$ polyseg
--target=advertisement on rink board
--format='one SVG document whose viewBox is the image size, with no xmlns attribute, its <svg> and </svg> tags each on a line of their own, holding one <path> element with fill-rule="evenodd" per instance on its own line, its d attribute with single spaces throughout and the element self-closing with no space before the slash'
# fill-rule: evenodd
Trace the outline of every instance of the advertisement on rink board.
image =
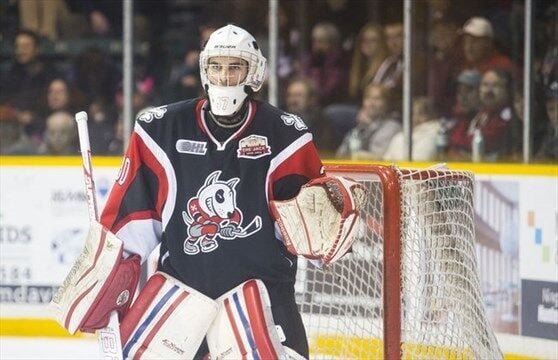
<svg viewBox="0 0 558 360">
<path fill-rule="evenodd" d="M 558 203 L 547 199 L 558 199 L 557 178 L 551 176 L 521 175 L 493 175 L 481 174 L 476 176 L 475 193 L 476 252 L 486 312 L 495 331 L 499 333 L 519 334 L 544 338 L 553 337 L 558 331 Z M 81 250 L 88 228 L 88 217 L 83 178 L 80 166 L 2 166 L 0 170 L 0 289 L 0 304 L 10 304 L 10 314 L 0 312 L 0 317 L 25 317 L 29 308 L 47 305 Z M 99 209 L 103 207 L 118 172 L 117 167 L 103 166 L 94 169 Z"/>
<path fill-rule="evenodd" d="M 48 304 L 76 258 L 80 252 L 87 233 L 89 224 L 83 177 L 78 167 L 43 167 L 39 168 L 13 167 L 2 167 L 0 174 L 0 245 L 0 303 L 7 304 L 35 305 Z M 94 171 L 97 190 L 97 197 L 100 208 L 104 204 L 118 169 L 102 167 Z"/>
</svg>

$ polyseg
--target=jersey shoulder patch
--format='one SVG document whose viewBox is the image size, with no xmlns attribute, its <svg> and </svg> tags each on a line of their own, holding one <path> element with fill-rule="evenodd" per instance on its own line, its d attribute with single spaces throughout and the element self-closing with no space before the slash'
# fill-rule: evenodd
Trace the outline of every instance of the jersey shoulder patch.
<svg viewBox="0 0 558 360">
<path fill-rule="evenodd" d="M 308 128 L 301 117 L 297 115 L 290 113 L 284 112 L 280 117 L 287 126 L 294 126 L 294 128 L 300 131 L 307 130 Z"/>
<path fill-rule="evenodd" d="M 167 105 L 163 105 L 163 106 L 147 108 L 140 112 L 137 118 L 137 120 L 142 122 L 149 123 L 156 119 L 162 119 L 167 111 Z"/>
<path fill-rule="evenodd" d="M 192 99 L 169 104 L 156 107 L 150 107 L 143 110 L 138 114 L 137 119 L 138 121 L 146 123 L 151 123 L 155 121 L 160 119 L 172 117 L 175 113 L 187 113 L 188 109 L 194 110 L 195 105 L 200 99 Z"/>
</svg>

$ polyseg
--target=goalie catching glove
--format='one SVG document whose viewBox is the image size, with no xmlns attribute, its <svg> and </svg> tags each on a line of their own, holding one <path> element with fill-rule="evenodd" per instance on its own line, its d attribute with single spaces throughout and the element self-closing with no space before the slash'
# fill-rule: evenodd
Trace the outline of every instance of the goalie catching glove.
<svg viewBox="0 0 558 360">
<path fill-rule="evenodd" d="M 271 201 L 271 211 L 278 225 L 287 249 L 293 254 L 320 260 L 326 265 L 339 259 L 350 249 L 354 241 L 358 227 L 358 219 L 364 206 L 367 192 L 361 184 L 352 180 L 340 177 L 326 176 L 311 181 L 302 187 L 299 193 L 295 198 L 284 201 Z"/>
</svg>

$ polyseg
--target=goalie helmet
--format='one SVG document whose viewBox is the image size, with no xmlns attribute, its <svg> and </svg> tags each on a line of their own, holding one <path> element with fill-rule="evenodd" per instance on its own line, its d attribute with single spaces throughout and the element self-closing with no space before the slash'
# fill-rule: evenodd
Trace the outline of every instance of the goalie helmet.
<svg viewBox="0 0 558 360">
<path fill-rule="evenodd" d="M 259 91 L 263 83 L 266 65 L 266 59 L 262 54 L 253 36 L 243 29 L 234 25 L 228 25 L 215 31 L 210 37 L 200 55 L 200 74 L 202 85 L 209 98 L 212 114 L 220 116 L 232 116 L 239 110 L 247 96 L 251 93 Z M 247 63 L 246 76 L 236 82 L 223 84 L 211 78 L 211 58 L 236 58 L 241 59 Z"/>
</svg>

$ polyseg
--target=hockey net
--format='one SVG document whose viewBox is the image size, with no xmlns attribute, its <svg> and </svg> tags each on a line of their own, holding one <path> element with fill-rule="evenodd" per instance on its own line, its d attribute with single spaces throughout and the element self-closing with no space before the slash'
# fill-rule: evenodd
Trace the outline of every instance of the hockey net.
<svg viewBox="0 0 558 360">
<path fill-rule="evenodd" d="M 318 269 L 309 261 L 300 259 L 296 286 L 298 302 L 308 335 L 311 358 L 368 359 L 374 358 L 437 359 L 492 359 L 503 358 L 483 308 L 475 250 L 473 199 L 473 175 L 468 172 L 443 170 L 408 170 L 391 167 L 366 165 L 331 165 L 327 173 L 349 177 L 362 183 L 369 191 L 366 210 L 361 216 L 361 226 L 352 252 L 325 269 Z"/>
</svg>

